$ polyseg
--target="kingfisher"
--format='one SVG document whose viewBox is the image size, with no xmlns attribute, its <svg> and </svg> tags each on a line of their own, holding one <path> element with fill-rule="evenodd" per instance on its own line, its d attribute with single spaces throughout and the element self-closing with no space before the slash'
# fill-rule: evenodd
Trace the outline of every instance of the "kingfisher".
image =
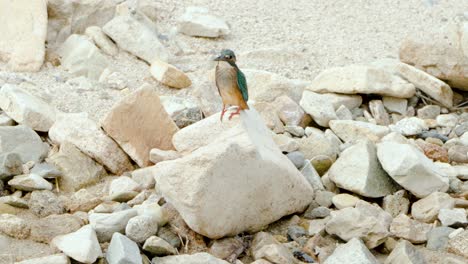
<svg viewBox="0 0 468 264">
<path fill-rule="evenodd" d="M 214 60 L 218 62 L 216 66 L 215 75 L 216 85 L 223 102 L 223 107 L 220 118 L 221 122 L 226 111 L 226 106 L 237 106 L 237 111 L 230 114 L 229 120 L 235 115 L 239 115 L 241 110 L 250 109 L 247 104 L 248 98 L 248 93 L 247 82 L 245 76 L 236 64 L 236 57 L 233 51 L 225 48 Z"/>
</svg>

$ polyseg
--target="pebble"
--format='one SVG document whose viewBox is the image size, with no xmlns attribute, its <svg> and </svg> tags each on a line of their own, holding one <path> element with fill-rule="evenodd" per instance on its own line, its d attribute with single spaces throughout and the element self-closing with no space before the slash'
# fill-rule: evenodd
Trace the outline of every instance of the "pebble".
<svg viewBox="0 0 468 264">
<path fill-rule="evenodd" d="M 49 191 L 53 189 L 53 185 L 43 178 L 35 174 L 29 174 L 25 175 L 19 175 L 8 181 L 8 185 L 15 188 L 15 189 L 27 191 L 42 190 L 49 190 Z"/>
<path fill-rule="evenodd" d="M 288 241 L 298 241 L 298 239 L 302 237 L 307 236 L 307 232 L 303 227 L 295 225 L 296 226 L 292 226 L 288 227 L 287 235 L 288 239 Z"/>
<path fill-rule="evenodd" d="M 29 201 L 29 207 L 32 212 L 39 217 L 45 217 L 54 214 L 61 214 L 65 212 L 65 208 L 62 201 L 52 192 L 47 190 L 42 191 L 32 191 Z"/>
<path fill-rule="evenodd" d="M 399 238 L 405 239 L 413 243 L 418 244 L 423 243 L 427 241 L 427 233 L 433 228 L 432 225 L 420 222 L 416 220 L 410 219 L 407 215 L 401 214 L 394 218 L 390 228 L 390 232 L 395 236 Z"/>
<path fill-rule="evenodd" d="M 417 117 L 423 119 L 436 119 L 440 114 L 441 110 L 440 106 L 436 105 L 427 105 L 417 110 Z"/>
<path fill-rule="evenodd" d="M 50 243 L 56 247 L 68 256 L 73 259 L 80 262 L 85 263 L 94 263 L 102 254 L 101 248 L 97 239 L 96 234 L 92 227 L 89 225 L 85 225 L 78 230 L 72 233 L 55 237 Z"/>
<path fill-rule="evenodd" d="M 143 242 L 150 237 L 156 234 L 158 230 L 158 224 L 153 217 L 146 215 L 139 215 L 130 219 L 127 224 L 125 229 L 125 233 L 127 237 L 138 243 L 142 243 Z"/>
<path fill-rule="evenodd" d="M 449 235 L 456 229 L 454 229 L 450 227 L 442 226 L 440 227 L 436 227 L 427 233 L 427 238 L 428 238 L 426 247 L 431 250 L 442 250 L 446 249 L 448 241 L 449 241 Z"/>
<path fill-rule="evenodd" d="M 345 193 L 341 194 L 338 194 L 334 196 L 333 195 L 332 201 L 333 205 L 338 209 L 341 209 L 349 207 L 354 207 L 360 199 L 357 197 L 356 196 Z"/>
<path fill-rule="evenodd" d="M 434 192 L 428 196 L 413 203 L 411 207 L 411 213 L 414 219 L 418 220 L 423 222 L 430 223 L 437 219 L 437 215 L 441 209 L 450 209 L 454 207 L 455 203 L 454 199 L 450 195 L 446 193 L 438 192 Z"/>
<path fill-rule="evenodd" d="M 111 241 L 107 250 L 106 257 L 108 264 L 124 264 L 122 263 L 131 264 L 142 264 L 142 258 L 138 246 L 136 243 L 120 233 L 117 232 L 113 234 Z"/>
<path fill-rule="evenodd" d="M 335 193 L 328 191 L 317 191 L 315 195 L 315 201 L 321 206 L 329 208 L 332 204 L 332 199 L 335 195 Z"/>
<path fill-rule="evenodd" d="M 443 226 L 460 227 L 465 227 L 468 223 L 466 210 L 462 208 L 459 208 L 447 209 L 444 208 L 439 210 L 438 218 Z"/>
<path fill-rule="evenodd" d="M 443 115 L 438 115 L 436 118 L 437 125 L 443 127 L 455 127 L 458 121 L 458 119 L 457 115 L 453 114 L 441 114 Z"/>
<path fill-rule="evenodd" d="M 151 236 L 144 242 L 143 249 L 144 250 L 154 255 L 159 256 L 175 255 L 177 254 L 177 250 L 165 240 L 157 236 Z"/>
<path fill-rule="evenodd" d="M 26 239 L 29 237 L 31 229 L 30 227 L 25 220 L 14 215 L 10 214 L 0 214 L 0 232 L 7 235 L 8 236 L 19 239 Z"/>
<path fill-rule="evenodd" d="M 348 261 L 352 260 L 354 264 L 355 263 L 364 264 L 378 264 L 378 261 L 367 248 L 361 240 L 357 238 L 353 238 L 345 244 L 339 245 L 335 250 L 332 255 L 331 255 L 322 263 L 327 264 L 336 264 L 351 263 Z"/>
<path fill-rule="evenodd" d="M 286 125 L 284 128 L 285 131 L 296 137 L 303 137 L 305 134 L 305 129 L 300 126 L 294 126 Z"/>
<path fill-rule="evenodd" d="M 392 217 L 396 217 L 400 214 L 407 214 L 409 210 L 410 202 L 408 198 L 407 199 L 407 194 L 405 190 L 400 190 L 394 193 L 395 194 L 385 196 L 382 203 L 382 208 L 386 211 L 392 215 Z"/>
<path fill-rule="evenodd" d="M 305 158 L 303 153 L 299 151 L 295 151 L 287 154 L 286 155 L 291 162 L 296 166 L 296 168 L 300 169 L 304 166 Z"/>
</svg>

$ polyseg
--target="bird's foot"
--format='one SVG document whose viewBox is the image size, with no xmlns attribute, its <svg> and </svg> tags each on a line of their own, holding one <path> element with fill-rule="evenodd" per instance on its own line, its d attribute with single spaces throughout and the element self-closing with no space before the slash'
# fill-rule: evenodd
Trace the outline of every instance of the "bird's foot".
<svg viewBox="0 0 468 264">
<path fill-rule="evenodd" d="M 231 113 L 228 119 L 231 120 L 233 116 L 238 115 L 240 115 L 240 111 L 241 109 L 242 108 L 238 107 L 236 112 Z"/>
<path fill-rule="evenodd" d="M 220 121 L 222 122 L 223 121 L 223 117 L 227 110 L 226 109 L 224 105 L 223 104 L 223 108 L 220 116 Z"/>
</svg>

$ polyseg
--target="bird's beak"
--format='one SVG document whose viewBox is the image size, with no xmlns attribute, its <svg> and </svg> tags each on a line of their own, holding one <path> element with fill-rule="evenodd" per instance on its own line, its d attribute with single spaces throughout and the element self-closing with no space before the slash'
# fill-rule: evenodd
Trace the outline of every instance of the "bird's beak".
<svg viewBox="0 0 468 264">
<path fill-rule="evenodd" d="M 219 56 L 215 58 L 214 61 L 222 61 L 223 59 L 223 57 L 221 56 Z"/>
</svg>

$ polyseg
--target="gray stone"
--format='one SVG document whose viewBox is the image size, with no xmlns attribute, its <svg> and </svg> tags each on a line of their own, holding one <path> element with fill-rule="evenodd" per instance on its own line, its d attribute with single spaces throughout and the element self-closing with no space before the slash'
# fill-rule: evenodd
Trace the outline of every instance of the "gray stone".
<svg viewBox="0 0 468 264">
<path fill-rule="evenodd" d="M 296 166 L 296 168 L 300 169 L 304 166 L 305 158 L 303 153 L 299 151 L 295 151 L 287 154 L 286 155 L 291 162 Z"/>
<path fill-rule="evenodd" d="M 346 120 L 333 120 L 329 123 L 332 131 L 341 139 L 345 142 L 356 141 L 362 139 L 368 139 L 374 142 L 378 141 L 381 138 L 390 132 L 389 127 L 376 125 L 360 121 Z"/>
<path fill-rule="evenodd" d="M 37 131 L 47 132 L 55 120 L 56 112 L 55 108 L 54 108 L 40 98 L 37 97 L 27 92 L 19 86 L 12 84 L 4 84 L 0 90 L 0 108 L 10 117 L 20 124 L 25 125 Z"/>
<path fill-rule="evenodd" d="M 90 225 L 86 225 L 81 228 L 75 232 L 64 235 L 58 236 L 53 239 L 51 243 L 52 244 L 68 256 L 73 259 L 83 263 L 94 263 L 102 254 L 101 248 L 97 239 L 96 234 L 92 227 Z"/>
<path fill-rule="evenodd" d="M 436 191 L 446 192 L 449 186 L 448 181 L 441 173 L 431 160 L 415 147 L 410 145 L 388 141 L 377 144 L 377 156 L 383 168 L 390 176 L 395 181 L 404 188 L 416 196 L 422 198 Z"/>
<path fill-rule="evenodd" d="M 202 112 L 200 108 L 197 104 L 195 100 L 191 98 L 187 98 L 171 96 L 160 96 L 161 103 L 166 111 L 169 115 L 174 121 L 179 128 L 183 128 L 196 122 L 200 121 L 202 118 Z"/>
<path fill-rule="evenodd" d="M 328 234 L 336 235 L 342 239 L 348 241 L 353 238 L 361 238 L 368 248 L 375 248 L 384 242 L 390 234 L 389 229 L 392 219 L 391 215 L 384 211 L 379 207 L 368 203 L 364 201 L 359 201 L 353 209 L 353 207 L 349 207 L 336 211 L 331 212 L 331 218 L 325 227 Z"/>
<path fill-rule="evenodd" d="M 329 208 L 320 206 L 309 211 L 309 210 L 306 211 L 304 215 L 304 217 L 309 219 L 324 218 L 330 215 L 331 210 Z"/>
<path fill-rule="evenodd" d="M 450 147 L 448 151 L 449 160 L 453 162 L 462 163 L 468 163 L 468 146 L 455 145 L 455 146 Z"/>
<path fill-rule="evenodd" d="M 322 190 L 315 192 L 315 201 L 321 206 L 329 208 L 332 204 L 332 199 L 335 195 L 335 193 L 328 191 Z"/>
<path fill-rule="evenodd" d="M 152 263 L 165 264 L 178 264 L 182 263 L 187 264 L 229 264 L 229 262 L 222 260 L 211 255 L 207 253 L 196 253 L 191 255 L 185 254 L 173 256 L 160 257 L 156 257 L 152 259 Z"/>
<path fill-rule="evenodd" d="M 390 119 L 388 114 L 386 111 L 382 101 L 380 100 L 371 100 L 369 103 L 369 109 L 376 122 L 377 125 L 383 125 L 385 126 L 390 124 Z"/>
<path fill-rule="evenodd" d="M 414 203 L 411 208 L 411 213 L 414 219 L 418 220 L 423 222 L 430 223 L 436 220 L 440 210 L 443 209 L 452 209 L 455 205 L 455 200 L 449 195 L 445 193 L 438 192 L 434 192 L 428 196 Z"/>
<path fill-rule="evenodd" d="M 339 245 L 334 251 L 323 263 L 326 264 L 341 264 L 345 263 L 350 264 L 378 264 L 379 262 L 366 247 L 360 239 L 356 238 L 353 238 L 345 244 Z"/>
<path fill-rule="evenodd" d="M 427 241 L 427 233 L 432 229 L 432 225 L 420 222 L 416 220 L 410 219 L 407 215 L 401 214 L 394 218 L 390 228 L 390 232 L 395 236 L 399 238 L 405 239 L 413 243 L 417 243 L 418 244 L 423 243 Z"/>
<path fill-rule="evenodd" d="M 141 243 L 157 233 L 158 229 L 158 223 L 153 217 L 146 215 L 139 215 L 130 219 L 127 224 L 125 229 L 125 233 L 127 237 L 138 243 Z"/>
<path fill-rule="evenodd" d="M 425 119 L 436 119 L 440 114 L 441 110 L 440 106 L 436 105 L 427 105 L 417 110 L 417 114 L 418 118 Z"/>
<path fill-rule="evenodd" d="M 449 236 L 455 229 L 448 227 L 442 226 L 440 227 L 436 227 L 427 233 L 427 243 L 426 247 L 431 250 L 442 250 L 446 249 L 449 240 Z"/>
<path fill-rule="evenodd" d="M 11 176 L 13 176 L 18 175 L 22 173 L 22 163 L 21 156 L 15 153 L 5 153 L 1 155 L 0 156 L 0 179 L 7 178 Z"/>
<path fill-rule="evenodd" d="M 224 20 L 218 17 L 214 16 L 209 13 L 208 9 L 201 7 L 188 7 L 183 15 L 179 18 L 179 26 L 178 28 L 180 32 L 186 35 L 192 36 L 203 37 L 208 37 L 213 38 L 229 34 L 230 32 L 229 27 Z"/>
<path fill-rule="evenodd" d="M 468 230 L 467 230 L 462 231 L 452 237 L 450 234 L 450 238 L 448 244 L 447 251 L 463 257 L 468 258 Z"/>
<path fill-rule="evenodd" d="M 1 203 L 13 206 L 13 207 L 22 208 L 29 208 L 28 202 L 22 198 L 12 195 L 8 196 L 4 196 L 0 197 L 0 203 Z"/>
<path fill-rule="evenodd" d="M 141 188 L 146 189 L 150 189 L 154 188 L 155 184 L 155 174 L 156 170 L 155 166 L 150 166 L 148 167 L 142 168 L 135 170 L 131 173 L 132 177 L 133 180 L 139 184 Z"/>
<path fill-rule="evenodd" d="M 31 169 L 31 173 L 35 174 L 41 177 L 51 179 L 57 178 L 62 176 L 62 172 L 52 165 L 44 162 L 45 163 L 41 163 L 34 165 L 35 166 Z"/>
<path fill-rule="evenodd" d="M 253 252 L 254 258 L 256 260 L 261 259 L 265 259 L 273 263 L 295 264 L 294 263 L 296 262 L 294 257 L 292 254 L 284 245 L 280 244 L 268 244 L 270 245 L 265 245 L 263 246 L 259 249 Z"/>
<path fill-rule="evenodd" d="M 150 64 L 157 60 L 167 61 L 169 57 L 169 54 L 159 40 L 156 32 L 130 15 L 124 15 L 115 17 L 105 25 L 103 27 L 103 31 L 122 49 L 144 60 Z"/>
<path fill-rule="evenodd" d="M 150 236 L 145 242 L 142 249 L 154 255 L 159 256 L 175 255 L 177 254 L 177 250 L 171 245 L 168 242 L 161 238 L 156 236 Z"/>
<path fill-rule="evenodd" d="M 112 200 L 120 202 L 126 202 L 132 199 L 137 195 L 140 188 L 139 184 L 131 178 L 126 176 L 121 176 L 111 182 L 109 189 L 109 195 Z"/>
<path fill-rule="evenodd" d="M 117 232 L 113 234 L 113 235 L 106 254 L 106 259 L 109 264 L 141 264 L 142 260 L 139 249 L 137 244 L 125 236 Z"/>
<path fill-rule="evenodd" d="M 30 233 L 30 225 L 24 220 L 14 215 L 8 214 L 0 214 L 0 233 L 2 233 L 14 238 L 21 239 L 26 239 L 29 237 Z"/>
<path fill-rule="evenodd" d="M 333 164 L 328 173 L 331 180 L 339 187 L 366 197 L 370 197 L 375 198 L 384 196 L 393 193 L 397 188 L 393 181 L 382 168 L 377 158 L 375 145 L 370 141 L 362 141 L 348 148 L 341 153 L 339 159 Z"/>
<path fill-rule="evenodd" d="M 27 191 L 42 190 L 52 190 L 53 186 L 53 185 L 43 178 L 35 174 L 27 174 L 25 175 L 19 175 L 8 181 L 8 185 L 15 188 L 15 189 Z"/>
<path fill-rule="evenodd" d="M 129 209 L 125 210 L 112 213 L 93 213 L 89 214 L 89 222 L 95 231 L 98 237 L 99 241 L 105 242 L 110 240 L 115 232 L 124 233 L 127 224 L 129 220 L 137 215 L 137 211 L 134 209 Z"/>
<path fill-rule="evenodd" d="M 400 120 L 396 123 L 393 125 L 389 126 L 392 131 L 397 132 L 403 135 L 404 136 L 410 136 L 417 135 L 423 132 L 424 131 L 428 130 L 428 127 L 425 121 L 419 118 L 415 117 L 407 117 Z"/>
<path fill-rule="evenodd" d="M 61 200 L 52 192 L 48 190 L 41 191 L 33 191 L 29 200 L 29 207 L 31 211 L 39 217 L 45 217 L 54 214 L 64 214 L 65 210 L 64 206 Z"/>
<path fill-rule="evenodd" d="M 400 214 L 407 214 L 409 210 L 410 202 L 408 198 L 405 190 L 399 190 L 393 194 L 385 196 L 383 200 L 382 207 L 382 208 L 394 217 L 396 217 Z"/>
<path fill-rule="evenodd" d="M 438 218 L 443 226 L 463 227 L 467 225 L 468 223 L 466 210 L 462 208 L 447 209 L 443 208 L 445 209 L 440 209 L 438 216 Z"/>
<path fill-rule="evenodd" d="M 425 260 L 424 255 L 419 252 L 419 250 L 410 243 L 408 241 L 402 240 L 396 246 L 392 251 L 383 264 L 423 264 L 427 263 L 426 258 Z"/>
<path fill-rule="evenodd" d="M 301 173 L 306 179 L 309 183 L 315 192 L 322 190 L 326 190 L 325 189 L 322 183 L 320 176 L 312 165 L 310 161 L 306 160 L 302 168 L 301 169 Z"/>
<path fill-rule="evenodd" d="M 441 114 L 443 115 L 438 115 L 436 118 L 436 122 L 438 126 L 447 127 L 451 127 L 451 128 L 455 127 L 458 121 L 458 119 L 457 115 L 453 114 Z"/>
<path fill-rule="evenodd" d="M 33 161 L 36 163 L 42 160 L 47 154 L 49 148 L 47 144 L 43 142 L 37 133 L 30 128 L 26 126 L 22 125 L 12 126 L 0 127 L 0 153 L 15 153 L 20 156 L 23 163 Z"/>
<path fill-rule="evenodd" d="M 406 115 L 407 109 L 408 100 L 406 99 L 384 96 L 382 99 L 384 107 L 391 113 L 397 113 L 402 115 Z"/>
</svg>

